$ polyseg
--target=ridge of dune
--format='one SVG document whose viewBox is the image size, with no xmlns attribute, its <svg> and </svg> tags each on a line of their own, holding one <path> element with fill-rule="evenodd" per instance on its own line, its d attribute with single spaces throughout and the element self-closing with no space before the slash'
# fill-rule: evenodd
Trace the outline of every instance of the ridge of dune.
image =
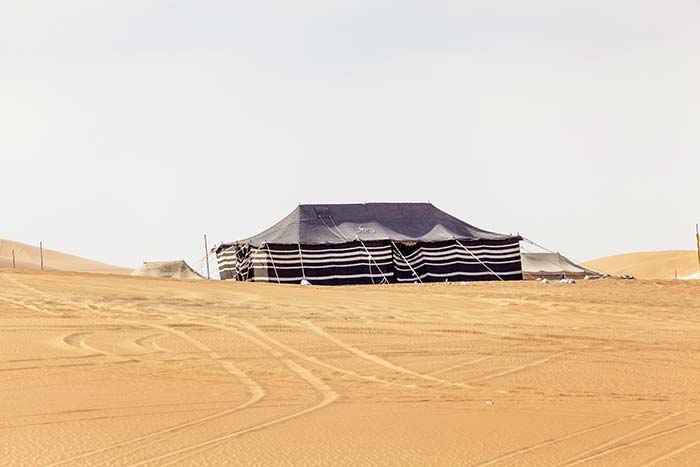
<svg viewBox="0 0 700 467">
<path fill-rule="evenodd" d="M 700 269 L 698 263 L 697 252 L 692 250 L 667 250 L 665 251 L 639 252 L 622 254 L 599 258 L 585 263 L 586 266 L 592 269 L 615 275 L 624 274 L 629 274 L 641 279 L 674 279 L 677 275 L 679 279 L 697 277 Z"/>
<path fill-rule="evenodd" d="M 50 270 L 110 274 L 130 274 L 132 270 L 128 268 L 111 265 L 54 250 L 44 248 L 43 251 L 45 269 Z M 0 268 L 12 268 L 12 252 L 14 249 L 15 257 L 16 267 L 20 269 L 40 269 L 40 251 L 39 247 L 15 241 L 0 239 Z"/>
</svg>

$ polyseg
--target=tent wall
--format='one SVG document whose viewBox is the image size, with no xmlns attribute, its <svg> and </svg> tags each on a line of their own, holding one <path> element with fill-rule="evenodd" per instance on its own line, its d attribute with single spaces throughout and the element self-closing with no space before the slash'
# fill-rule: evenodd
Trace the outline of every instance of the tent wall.
<svg viewBox="0 0 700 467">
<path fill-rule="evenodd" d="M 577 279 L 581 279 L 588 275 L 596 275 L 598 273 L 574 262 L 558 253 L 542 253 L 522 252 L 522 263 L 523 275 L 525 280 L 533 280 L 538 278 L 557 279 L 566 278 Z"/>
<path fill-rule="evenodd" d="M 312 284 L 325 285 L 354 284 L 366 284 L 379 283 L 384 280 L 393 281 L 393 268 L 391 242 L 385 241 L 374 241 L 372 242 L 352 242 L 330 245 L 296 245 L 268 244 L 255 248 L 248 245 L 239 245 L 217 252 L 221 277 L 223 279 L 245 280 L 259 282 L 300 283 L 304 278 Z"/>
<path fill-rule="evenodd" d="M 422 282 L 467 281 L 498 280 L 496 274 L 504 280 L 522 280 L 519 240 L 515 239 L 505 240 L 449 241 L 429 243 L 404 244 L 396 243 L 394 247 L 394 259 L 397 282 L 415 282 L 417 275 Z"/>
<path fill-rule="evenodd" d="M 217 251 L 221 278 L 244 281 L 291 283 L 299 283 L 304 279 L 315 285 L 340 285 L 380 283 L 385 280 L 389 282 L 417 282 L 417 275 L 422 282 L 497 280 L 494 272 L 504 280 L 521 280 L 522 276 L 519 243 L 517 238 L 491 240 L 395 243 L 390 241 L 351 242 L 328 245 L 311 245 L 267 244 L 257 247 L 247 244 L 233 244 Z"/>
<path fill-rule="evenodd" d="M 245 244 L 231 244 L 216 251 L 218 265 L 221 280 L 232 280 L 243 281 L 248 280 L 252 251 L 249 245 Z"/>
<path fill-rule="evenodd" d="M 584 273 L 570 272 L 563 271 L 557 272 L 540 271 L 536 272 L 529 272 L 523 271 L 523 280 L 535 280 L 545 278 L 549 280 L 557 280 L 565 278 L 572 279 L 584 279 L 588 274 Z"/>
</svg>

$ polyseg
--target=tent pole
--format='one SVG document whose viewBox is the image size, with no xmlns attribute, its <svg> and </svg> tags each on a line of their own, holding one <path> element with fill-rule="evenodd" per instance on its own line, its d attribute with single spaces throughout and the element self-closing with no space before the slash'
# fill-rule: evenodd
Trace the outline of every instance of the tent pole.
<svg viewBox="0 0 700 467">
<path fill-rule="evenodd" d="M 204 234 L 205 253 L 207 270 L 207 279 L 210 280 L 211 278 L 210 274 L 209 257 L 207 238 L 206 234 Z"/>
<path fill-rule="evenodd" d="M 365 250 L 369 257 L 371 263 L 372 261 L 378 269 L 383 278 L 383 283 L 385 280 L 388 285 L 389 281 L 381 269 L 381 268 L 371 254 L 360 238 L 357 235 L 357 239 L 361 244 Z M 373 278 L 371 272 L 371 265 L 370 268 L 370 279 L 371 277 L 373 284 Z"/>
<path fill-rule="evenodd" d="M 277 279 L 278 284 L 281 284 L 280 279 L 275 266 L 274 259 L 273 259 L 271 250 L 269 246 L 269 244 L 265 243 L 266 247 L 268 251 L 275 275 Z"/>
<path fill-rule="evenodd" d="M 460 242 L 455 237 L 454 241 L 458 244 L 473 257 L 489 271 L 494 275 L 501 281 L 504 281 L 504 279 L 496 273 L 483 262 L 467 248 Z"/>
<path fill-rule="evenodd" d="M 396 247 L 396 249 L 399 254 L 406 263 L 418 281 L 422 284 L 423 282 L 414 269 L 398 248 L 392 240 L 392 246 Z"/>
</svg>

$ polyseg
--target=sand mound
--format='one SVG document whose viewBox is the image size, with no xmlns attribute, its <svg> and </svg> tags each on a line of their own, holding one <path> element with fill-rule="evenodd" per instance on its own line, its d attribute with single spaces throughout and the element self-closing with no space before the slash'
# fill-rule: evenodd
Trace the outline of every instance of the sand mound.
<svg viewBox="0 0 700 467">
<path fill-rule="evenodd" d="M 641 279 L 674 279 L 677 270 L 678 278 L 687 278 L 699 272 L 697 252 L 689 250 L 674 250 L 670 251 L 642 252 L 624 254 L 601 258 L 587 262 L 585 265 L 595 270 L 603 271 L 610 274 L 629 274 Z"/>
<path fill-rule="evenodd" d="M 45 269 L 50 270 L 112 274 L 129 274 L 131 269 L 106 264 L 95 261 L 45 248 L 44 251 L 44 261 Z M 0 268 L 12 268 L 12 252 L 14 249 L 16 262 L 16 267 L 22 269 L 40 269 L 40 251 L 37 245 L 35 246 L 13 241 L 0 239 Z"/>
</svg>

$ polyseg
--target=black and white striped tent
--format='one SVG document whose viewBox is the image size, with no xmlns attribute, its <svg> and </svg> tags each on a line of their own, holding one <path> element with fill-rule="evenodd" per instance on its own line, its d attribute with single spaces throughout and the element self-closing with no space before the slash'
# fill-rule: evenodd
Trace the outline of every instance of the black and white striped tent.
<svg viewBox="0 0 700 467">
<path fill-rule="evenodd" d="M 301 205 L 275 225 L 259 234 L 244 240 L 220 245 L 216 250 L 221 279 L 281 283 L 300 283 L 305 280 L 314 285 L 370 284 L 376 283 L 496 280 L 522 280 L 519 236 L 500 234 L 483 230 L 466 223 L 438 209 L 430 203 L 368 203 L 364 204 Z"/>
</svg>

